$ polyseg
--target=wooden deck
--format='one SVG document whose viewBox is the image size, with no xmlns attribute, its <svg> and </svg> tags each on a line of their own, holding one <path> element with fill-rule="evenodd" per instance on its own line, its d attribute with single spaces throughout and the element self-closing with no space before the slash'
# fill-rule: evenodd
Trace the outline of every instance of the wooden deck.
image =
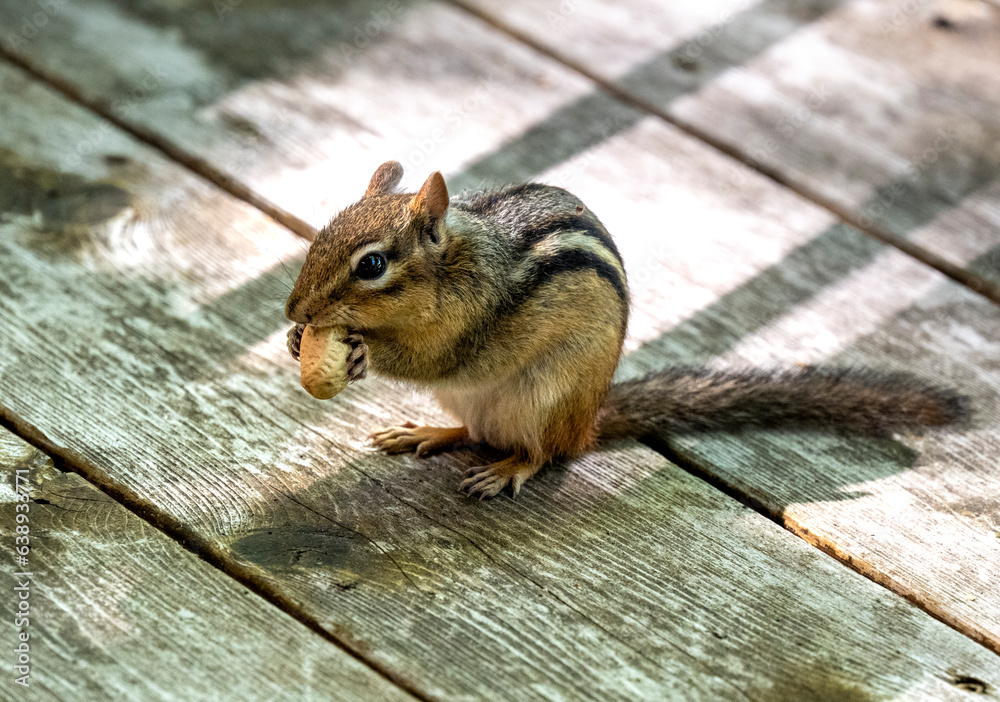
<svg viewBox="0 0 1000 702">
<path fill-rule="evenodd" d="M 29 579 L 30 625 L 7 628 L 1 700 L 266 700 L 953 700 L 1000 699 L 1000 8 L 985 0 L 709 0 L 693 3 L 646 0 L 473 0 L 348 2 L 0 0 L 0 464 L 5 472 L 0 519 L 12 558 L 2 577 L 8 617 L 18 608 L 18 585 Z M 325 403 L 298 389 L 298 368 L 284 350 L 283 299 L 316 228 L 362 192 L 373 169 L 389 157 L 404 161 L 408 188 L 439 168 L 453 189 L 529 178 L 564 185 L 588 203 L 617 238 L 629 271 L 635 308 L 621 378 L 673 363 L 844 364 L 914 372 L 970 394 L 978 413 L 970 427 L 879 440 L 803 432 L 658 437 L 656 443 L 619 443 L 530 480 L 519 498 L 476 503 L 455 492 L 469 454 L 422 459 L 375 454 L 364 441 L 371 428 L 403 420 L 443 420 L 430 398 L 372 378 Z M 28 477 L 30 553 L 19 566 L 14 558 L 18 475 Z M 15 683 L 17 634 L 30 633 L 30 688 Z"/>
</svg>

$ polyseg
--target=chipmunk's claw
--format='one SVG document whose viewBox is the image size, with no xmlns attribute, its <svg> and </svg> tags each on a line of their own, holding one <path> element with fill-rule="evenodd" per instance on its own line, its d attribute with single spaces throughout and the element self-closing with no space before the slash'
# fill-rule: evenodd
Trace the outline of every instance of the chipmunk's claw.
<svg viewBox="0 0 1000 702">
<path fill-rule="evenodd" d="M 349 353 L 347 359 L 347 374 L 350 382 L 354 382 L 362 379 L 366 377 L 368 364 L 368 346 L 364 343 L 362 335 L 354 333 L 343 339 L 343 343 L 348 344 L 352 349 Z"/>
<path fill-rule="evenodd" d="M 350 346 L 351 350 L 348 355 L 346 365 L 348 380 L 352 382 L 366 378 L 368 363 L 368 348 L 360 334 L 352 334 L 342 340 L 346 344 Z M 300 360 L 301 341 L 306 325 L 302 324 L 296 324 L 287 332 L 287 347 L 290 354 L 296 361 Z"/>
<path fill-rule="evenodd" d="M 517 496 L 525 481 L 535 473 L 541 465 L 541 462 L 526 460 L 516 455 L 498 462 L 486 465 L 470 467 L 465 473 L 459 489 L 472 497 L 477 497 L 481 500 L 494 497 L 510 484 L 512 491 L 512 496 Z"/>
<path fill-rule="evenodd" d="M 477 497 L 481 501 L 484 499 L 493 498 L 503 490 L 510 481 L 509 477 L 498 475 L 488 470 L 486 470 L 465 479 L 460 485 L 460 490 L 464 492 L 471 497 Z"/>
<path fill-rule="evenodd" d="M 306 325 L 302 324 L 296 324 L 287 332 L 287 347 L 290 354 L 296 361 L 300 361 L 300 348 L 302 336 L 305 329 Z"/>
<path fill-rule="evenodd" d="M 462 447 L 467 443 L 468 434 L 465 428 L 443 428 L 419 426 L 410 421 L 400 426 L 384 429 L 374 433 L 369 438 L 375 447 L 390 454 L 401 453 L 413 451 L 420 458 L 436 453 Z"/>
</svg>

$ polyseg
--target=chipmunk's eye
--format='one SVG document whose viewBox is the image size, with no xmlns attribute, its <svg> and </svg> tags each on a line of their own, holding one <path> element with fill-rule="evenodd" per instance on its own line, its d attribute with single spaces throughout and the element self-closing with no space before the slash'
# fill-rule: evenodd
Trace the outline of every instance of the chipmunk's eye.
<svg viewBox="0 0 1000 702">
<path fill-rule="evenodd" d="M 372 280 L 378 278 L 385 272 L 387 265 L 385 257 L 382 253 L 374 252 L 365 255 L 361 258 L 355 270 L 355 274 L 360 278 L 364 280 Z"/>
</svg>

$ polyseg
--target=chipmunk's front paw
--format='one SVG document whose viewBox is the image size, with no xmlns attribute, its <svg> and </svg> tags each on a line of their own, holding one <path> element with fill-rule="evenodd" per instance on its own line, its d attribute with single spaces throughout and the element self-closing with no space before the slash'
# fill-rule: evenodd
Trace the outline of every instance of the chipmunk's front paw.
<svg viewBox="0 0 1000 702">
<path fill-rule="evenodd" d="M 287 334 L 287 347 L 289 352 L 296 361 L 300 361 L 300 349 L 302 336 L 305 329 L 306 325 L 302 324 L 297 324 L 289 330 Z"/>
<path fill-rule="evenodd" d="M 351 334 L 342 341 L 351 347 L 346 362 L 346 371 L 348 379 L 351 383 L 366 377 L 368 361 L 368 348 L 360 334 Z M 300 361 L 301 340 L 307 325 L 297 324 L 287 332 L 287 347 L 289 352 L 295 360 Z"/>
<path fill-rule="evenodd" d="M 438 452 L 451 450 L 466 445 L 469 435 L 465 428 L 443 428 L 418 426 L 410 421 L 402 425 L 382 430 L 374 433 L 369 437 L 375 447 L 387 453 L 394 454 L 414 451 L 419 458 Z"/>
<path fill-rule="evenodd" d="M 460 485 L 460 490 L 466 492 L 469 496 L 477 497 L 481 500 L 494 497 L 498 494 L 509 484 L 512 488 L 513 496 L 517 495 L 525 481 L 533 475 L 541 467 L 541 462 L 527 460 L 516 455 L 495 463 L 471 468 L 465 472 L 465 478 Z"/>
<path fill-rule="evenodd" d="M 360 334 L 351 334 L 342 341 L 350 346 L 352 350 L 348 355 L 347 362 L 347 374 L 350 382 L 362 379 L 366 377 L 368 362 L 368 348 Z"/>
</svg>

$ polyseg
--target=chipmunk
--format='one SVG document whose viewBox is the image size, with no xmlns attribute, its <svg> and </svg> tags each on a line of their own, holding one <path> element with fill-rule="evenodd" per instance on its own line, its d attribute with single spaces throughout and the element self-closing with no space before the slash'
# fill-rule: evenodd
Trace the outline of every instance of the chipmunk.
<svg viewBox="0 0 1000 702">
<path fill-rule="evenodd" d="M 419 457 L 484 441 L 508 457 L 469 470 L 459 488 L 480 499 L 492 497 L 509 485 L 514 493 L 549 460 L 574 458 L 604 441 L 667 432 L 795 425 L 843 429 L 869 434 L 956 422 L 967 414 L 966 400 L 954 392 L 923 383 L 912 376 L 860 370 L 721 370 L 675 367 L 612 385 L 629 318 L 629 293 L 622 258 L 606 228 L 577 197 L 560 188 L 534 182 L 450 197 L 441 173 L 432 173 L 417 193 L 395 193 L 404 169 L 392 160 L 377 168 L 362 199 L 337 215 L 313 241 L 286 305 L 286 316 L 297 325 L 289 332 L 289 348 L 295 357 L 304 325 L 343 325 L 351 331 L 350 378 L 360 378 L 369 366 L 376 374 L 429 387 L 443 408 L 462 422 L 461 427 L 443 428 L 407 424 L 378 431 L 369 437 L 377 448 L 390 453 L 415 452 Z"/>
</svg>

